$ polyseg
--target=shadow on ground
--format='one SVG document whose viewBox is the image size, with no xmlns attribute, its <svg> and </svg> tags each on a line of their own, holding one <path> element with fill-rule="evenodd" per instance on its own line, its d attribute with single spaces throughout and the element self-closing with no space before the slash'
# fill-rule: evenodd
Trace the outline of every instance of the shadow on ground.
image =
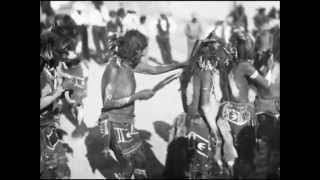
<svg viewBox="0 0 320 180">
<path fill-rule="evenodd" d="M 170 129 L 173 127 L 169 124 L 163 121 L 156 121 L 153 123 L 155 131 L 164 141 L 168 142 L 169 140 Z"/>
<path fill-rule="evenodd" d="M 94 127 L 89 129 L 89 133 L 85 140 L 85 144 L 87 149 L 87 158 L 89 162 L 91 168 L 94 173 L 97 169 L 105 178 L 115 178 L 114 173 L 120 173 L 120 164 L 113 156 L 105 157 L 102 152 L 104 147 L 104 143 L 102 137 L 100 136 L 98 127 Z M 145 150 L 145 154 L 147 159 L 147 165 L 146 170 L 149 178 L 154 178 L 161 177 L 164 167 L 156 157 L 151 148 L 152 148 L 151 144 L 147 142 L 151 138 L 151 133 L 145 130 L 139 130 L 140 136 L 143 141 L 143 145 Z"/>
</svg>

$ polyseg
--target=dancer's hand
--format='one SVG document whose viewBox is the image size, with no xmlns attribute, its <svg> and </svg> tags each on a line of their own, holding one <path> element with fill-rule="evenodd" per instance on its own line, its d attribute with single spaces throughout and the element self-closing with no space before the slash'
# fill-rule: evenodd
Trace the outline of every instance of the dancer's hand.
<svg viewBox="0 0 320 180">
<path fill-rule="evenodd" d="M 154 96 L 155 93 L 150 89 L 144 89 L 146 90 L 139 91 L 139 92 L 135 94 L 136 99 L 143 100 L 145 100 L 149 99 Z"/>
</svg>

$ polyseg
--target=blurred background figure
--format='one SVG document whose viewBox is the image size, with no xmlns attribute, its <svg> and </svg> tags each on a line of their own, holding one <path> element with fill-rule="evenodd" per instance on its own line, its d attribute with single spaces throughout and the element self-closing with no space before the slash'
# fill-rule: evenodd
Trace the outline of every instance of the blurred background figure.
<svg viewBox="0 0 320 180">
<path fill-rule="evenodd" d="M 157 26 L 158 34 L 156 35 L 156 39 L 159 46 L 163 62 L 166 64 L 169 64 L 173 62 L 172 59 L 171 49 L 169 36 L 169 32 L 170 24 L 167 16 L 163 13 L 162 14 L 161 12 L 160 17 L 158 20 Z"/>
<path fill-rule="evenodd" d="M 145 35 L 149 40 L 149 32 L 148 27 L 146 22 L 147 18 L 146 15 L 141 15 L 140 18 L 140 23 L 138 27 L 138 31 Z"/>
<path fill-rule="evenodd" d="M 55 13 L 51 6 L 50 1 L 40 1 L 40 6 L 42 14 L 42 18 L 41 19 L 43 28 L 46 29 L 47 29 L 52 25 L 54 24 Z"/>
<path fill-rule="evenodd" d="M 271 31 L 275 31 L 273 30 L 278 27 L 279 25 L 280 27 L 280 21 L 278 12 L 275 7 L 273 7 L 268 14 L 269 22 L 269 24 Z"/>
<path fill-rule="evenodd" d="M 272 51 L 274 55 L 274 58 L 275 60 L 280 62 L 280 10 L 276 10 L 276 9 L 274 6 L 269 13 L 269 19 L 270 17 L 269 23 L 271 30 L 270 30 L 273 37 L 272 46 Z"/>
<path fill-rule="evenodd" d="M 232 19 L 233 28 L 244 27 L 244 28 L 247 33 L 248 29 L 248 24 L 247 15 L 245 14 L 245 10 L 243 6 L 241 5 L 238 6 L 231 12 L 229 16 L 233 18 Z"/>
<path fill-rule="evenodd" d="M 257 13 L 254 17 L 254 24 L 256 29 L 253 33 L 254 37 L 256 37 L 258 32 L 260 32 L 262 28 L 263 25 L 268 22 L 268 18 L 266 14 L 265 15 L 265 10 L 267 9 L 263 8 L 259 8 L 257 9 Z"/>
<path fill-rule="evenodd" d="M 110 19 L 107 24 L 107 30 L 106 28 L 107 33 L 107 37 L 108 36 L 115 33 L 120 33 L 120 26 L 118 26 L 117 21 L 117 15 L 116 11 L 112 10 L 109 13 Z"/>
<path fill-rule="evenodd" d="M 185 34 L 187 37 L 187 43 L 188 53 L 187 57 L 189 57 L 193 48 L 194 44 L 201 36 L 203 32 L 201 23 L 200 23 L 198 19 L 198 16 L 194 11 L 191 16 L 191 21 L 187 22 L 185 29 Z"/>
<path fill-rule="evenodd" d="M 89 60 L 90 56 L 89 56 L 88 37 L 88 32 L 87 28 L 88 28 L 87 18 L 85 15 L 85 5 L 81 4 L 81 2 L 76 2 L 73 7 L 73 12 L 71 13 L 71 17 L 73 18 L 77 25 L 79 29 L 81 42 L 77 46 L 81 48 L 77 48 L 76 52 L 82 54 L 83 59 Z"/>
<path fill-rule="evenodd" d="M 271 29 L 273 25 L 269 23 L 272 18 L 270 18 L 270 12 L 268 15 L 265 15 L 265 8 L 260 8 L 259 11 L 261 11 L 261 17 L 260 22 L 258 22 L 258 30 L 255 35 L 256 41 L 255 51 L 258 53 L 263 53 L 261 52 L 266 51 L 272 49 L 273 43 L 273 36 L 271 30 Z M 271 16 L 276 16 L 272 13 L 271 13 L 272 15 Z M 257 19 L 255 17 L 254 20 L 256 20 Z M 260 18 L 257 18 L 258 21 L 259 19 Z M 272 23 L 274 23 L 273 21 Z M 260 12 L 259 13 L 260 15 Z"/>
<path fill-rule="evenodd" d="M 137 16 L 135 11 L 131 10 L 128 10 L 124 18 L 123 19 L 122 23 L 123 27 L 123 33 L 125 33 L 130 30 L 137 30 L 139 24 L 139 20 Z"/>
<path fill-rule="evenodd" d="M 122 34 L 124 33 L 123 26 L 123 19 L 125 18 L 126 14 L 124 8 L 119 8 L 117 12 L 117 16 L 116 21 L 117 26 L 120 28 L 120 33 Z"/>
<path fill-rule="evenodd" d="M 101 7 L 103 7 L 103 1 L 92 1 L 93 4 L 95 8 L 92 10 L 90 19 L 91 21 L 92 29 L 92 33 L 94 44 L 95 45 L 97 58 L 96 57 L 97 62 L 101 62 L 104 58 L 103 51 L 105 47 L 104 48 L 104 43 L 106 40 L 106 28 L 108 17 L 108 13 L 106 9 Z M 102 47 L 101 45 L 102 43 Z"/>
</svg>

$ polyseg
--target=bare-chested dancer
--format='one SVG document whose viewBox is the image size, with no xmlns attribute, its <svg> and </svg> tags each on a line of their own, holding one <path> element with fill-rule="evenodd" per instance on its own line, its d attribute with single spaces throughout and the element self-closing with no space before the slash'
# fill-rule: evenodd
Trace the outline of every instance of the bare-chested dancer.
<svg viewBox="0 0 320 180">
<path fill-rule="evenodd" d="M 268 170 L 267 171 L 268 176 L 275 178 L 279 178 L 280 168 L 280 62 L 274 61 L 274 57 L 270 50 L 264 53 L 260 61 L 256 63 L 256 68 L 263 73 L 269 70 L 268 78 L 272 83 L 269 89 L 259 88 L 256 90 L 258 91 L 256 101 L 255 99 L 255 104 L 257 119 L 259 124 L 257 134 L 259 139 L 263 140 L 258 142 L 266 142 L 267 148 L 267 154 L 266 158 Z"/>
<path fill-rule="evenodd" d="M 224 97 L 224 101 L 221 106 L 221 112 L 217 121 L 217 124 L 224 140 L 224 143 L 222 148 L 224 153 L 224 159 L 227 163 L 231 171 L 232 170 L 236 159 L 240 162 L 245 162 L 241 165 L 242 170 L 247 169 L 240 173 L 242 177 L 248 175 L 251 165 L 253 165 L 254 151 L 255 142 L 254 129 L 249 127 L 254 127 L 254 118 L 255 116 L 254 105 L 249 102 L 249 85 L 251 81 L 260 88 L 265 89 L 270 89 L 271 82 L 258 73 L 250 61 L 253 59 L 253 41 L 251 41 L 249 35 L 240 29 L 233 34 L 231 42 L 236 48 L 238 56 L 235 61 L 231 62 L 230 70 L 227 74 L 228 88 L 223 89 Z"/>
<path fill-rule="evenodd" d="M 137 31 L 133 30 L 127 32 L 124 36 L 120 38 L 117 53 L 117 55 L 112 58 L 106 68 L 102 78 L 102 89 L 103 106 L 102 113 L 99 120 L 100 124 L 100 129 L 105 137 L 106 145 L 105 150 L 108 151 L 110 149 L 114 151 L 118 160 L 125 162 L 122 170 L 121 177 L 130 178 L 133 173 L 135 177 L 146 177 L 145 166 L 145 157 L 142 148 L 142 142 L 138 134 L 135 130 L 134 123 L 134 104 L 136 100 L 146 100 L 152 97 L 154 93 L 151 89 L 146 89 L 135 93 L 136 84 L 134 72 L 146 74 L 160 74 L 183 67 L 185 63 L 160 66 L 151 66 L 142 62 L 146 56 L 148 45 L 147 38 Z"/>
<path fill-rule="evenodd" d="M 187 136 L 189 139 L 189 146 L 196 151 L 195 152 L 186 171 L 185 177 L 193 179 L 206 179 L 214 178 L 220 170 L 215 170 L 213 161 L 217 162 L 220 156 L 215 149 L 215 145 L 220 142 L 217 125 L 215 120 L 219 107 L 219 101 L 222 96 L 222 94 L 219 87 L 219 74 L 218 65 L 220 60 L 225 60 L 228 56 L 223 49 L 223 42 L 212 33 L 205 39 L 197 42 L 191 55 L 189 66 L 183 72 L 181 80 L 181 89 L 184 112 L 176 118 L 175 123 L 171 132 L 171 140 L 178 138 L 176 137 Z"/>
</svg>

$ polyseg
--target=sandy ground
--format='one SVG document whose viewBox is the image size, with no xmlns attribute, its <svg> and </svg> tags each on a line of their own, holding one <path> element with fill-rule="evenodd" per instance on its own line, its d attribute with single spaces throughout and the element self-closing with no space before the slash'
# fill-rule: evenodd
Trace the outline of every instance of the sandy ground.
<svg viewBox="0 0 320 180">
<path fill-rule="evenodd" d="M 172 124 L 175 117 L 182 112 L 182 105 L 180 95 L 178 90 L 180 85 L 178 81 L 176 80 L 160 91 L 151 99 L 147 101 L 136 102 L 136 127 L 139 129 L 146 130 L 151 133 L 151 137 L 148 141 L 152 146 L 152 150 L 158 160 L 164 165 L 166 154 L 167 142 L 162 139 L 155 131 L 153 123 L 157 121 L 161 121 Z M 78 139 L 71 138 L 71 132 L 76 128 L 67 120 L 65 116 L 62 116 L 61 123 L 62 127 L 70 134 L 64 138 L 74 150 L 74 154 L 69 156 L 69 165 L 71 168 L 71 179 L 106 179 L 100 173 L 99 171 L 92 172 L 92 171 L 86 156 L 87 151 L 84 143 L 85 137 Z M 101 80 L 101 76 L 104 70 L 105 66 L 101 66 L 95 63 L 95 61 L 89 61 L 89 68 L 88 96 L 84 101 L 85 110 L 84 111 L 85 122 L 89 128 L 96 125 L 102 104 L 100 88 Z M 177 25 L 176 31 L 171 36 L 172 55 L 174 59 L 181 62 L 186 60 L 187 47 L 186 40 L 183 31 L 184 21 L 176 21 Z M 151 88 L 158 82 L 164 78 L 178 71 L 174 71 L 160 75 L 149 75 L 135 74 L 137 85 L 137 91 L 147 88 Z M 160 52 L 159 48 L 155 40 L 154 36 L 151 36 L 149 44 L 149 54 L 161 61 Z M 93 42 L 89 40 L 90 45 Z"/>
<path fill-rule="evenodd" d="M 182 112 L 182 104 L 180 94 L 178 90 L 180 85 L 177 79 L 156 94 L 153 98 L 147 101 L 140 101 L 136 102 L 136 125 L 137 129 L 147 130 L 151 133 L 151 137 L 148 142 L 152 145 L 152 150 L 158 160 L 164 165 L 166 154 L 167 142 L 160 137 L 155 131 L 153 123 L 157 121 L 165 122 L 171 125 L 175 117 Z M 86 157 L 86 148 L 84 142 L 85 137 L 80 139 L 72 139 L 70 135 L 75 128 L 73 126 L 63 115 L 61 121 L 62 127 L 70 134 L 65 139 L 74 150 L 73 156 L 69 156 L 70 161 L 69 164 L 71 168 L 72 178 L 96 178 L 94 179 L 104 178 L 99 171 L 92 173 L 89 163 Z M 88 95 L 84 102 L 85 107 L 84 112 L 85 122 L 89 128 L 96 125 L 102 105 L 100 85 L 101 83 L 101 77 L 105 67 L 99 65 L 94 61 L 89 61 L 89 68 Z M 180 70 L 174 70 L 176 71 L 166 73 L 161 75 L 151 75 L 135 74 L 137 82 L 137 91 L 147 88 L 152 88 L 153 86 L 164 78 Z M 173 57 L 179 61 L 185 61 L 186 55 L 182 52 L 186 52 L 186 42 L 184 37 L 176 37 L 172 43 L 172 47 L 179 47 L 173 49 Z M 160 59 L 160 52 L 155 40 L 151 39 L 149 50 L 150 55 Z"/>
<path fill-rule="evenodd" d="M 153 126 L 153 122 L 158 121 L 163 121 L 172 124 L 174 119 L 182 110 L 182 106 L 178 90 L 180 83 L 176 80 L 160 91 L 151 99 L 147 101 L 136 102 L 136 128 L 146 130 L 152 134 L 149 142 L 152 146 L 152 149 L 159 161 L 164 164 L 165 160 L 167 143 L 160 137 L 156 134 Z M 89 66 L 88 96 L 84 101 L 85 106 L 84 115 L 87 126 L 92 127 L 96 125 L 102 104 L 100 87 L 102 74 L 104 70 L 105 66 L 101 66 L 95 63 L 95 61 L 90 61 Z M 69 157 L 70 160 L 69 164 L 71 168 L 72 178 L 105 178 L 97 170 L 95 174 L 91 172 L 91 170 L 87 158 L 85 157 L 86 153 L 86 149 L 84 143 L 84 138 L 78 139 L 73 139 L 69 136 L 65 137 L 65 139 L 74 150 L 74 155 Z M 135 74 L 137 82 L 137 91 L 147 88 L 152 88 L 153 86 L 164 78 L 180 70 L 175 70 L 177 71 L 170 72 L 160 75 L 151 75 Z M 176 38 L 172 44 L 173 47 L 180 47 L 173 49 L 173 57 L 179 61 L 185 61 L 186 55 L 182 52 L 186 52 L 186 45 L 184 37 Z M 149 54 L 161 60 L 160 51 L 153 37 L 151 38 L 149 50 Z M 70 134 L 75 129 L 69 121 L 62 115 L 61 123 L 63 128 Z"/>
</svg>

